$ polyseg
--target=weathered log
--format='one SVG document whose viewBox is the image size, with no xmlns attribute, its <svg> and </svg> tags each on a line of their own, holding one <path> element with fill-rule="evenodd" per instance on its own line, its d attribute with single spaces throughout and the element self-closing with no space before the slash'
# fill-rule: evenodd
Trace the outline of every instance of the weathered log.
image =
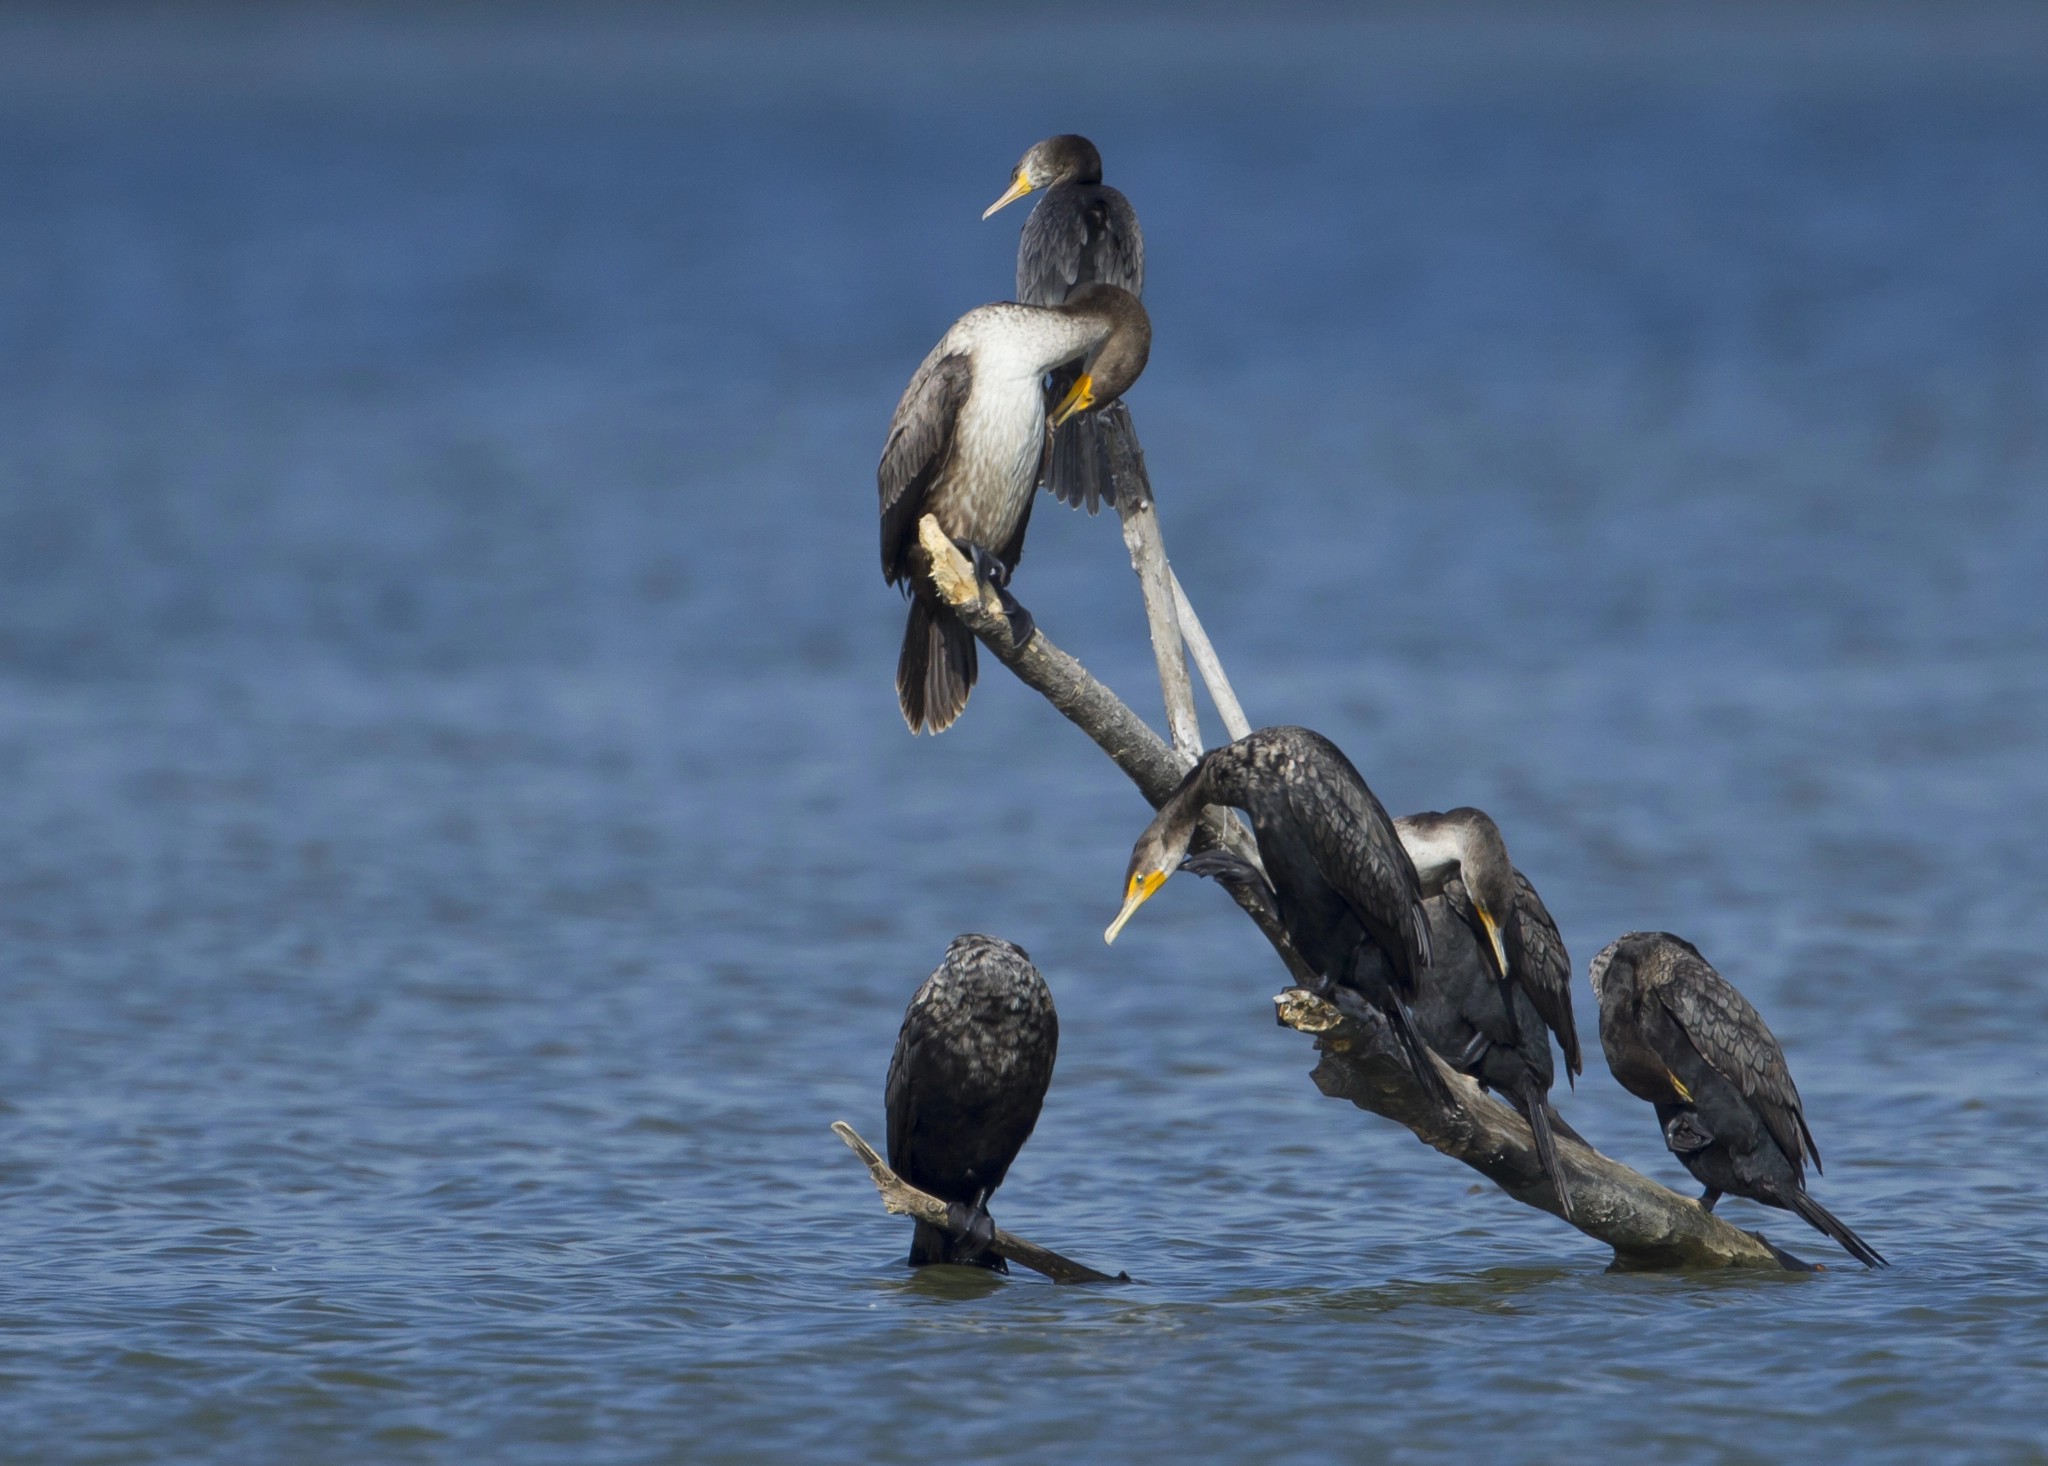
<svg viewBox="0 0 2048 1466">
<path fill-rule="evenodd" d="M 1434 1148 L 1487 1176 L 1517 1201 L 1557 1215 L 1556 1195 L 1541 1169 L 1526 1121 L 1464 1077 L 1441 1065 L 1459 1103 L 1444 1111 L 1424 1093 L 1379 1015 L 1341 990 L 1314 997 L 1326 984 L 1302 962 L 1276 920 L 1249 893 L 1230 892 L 1266 935 L 1301 991 L 1283 995 L 1282 1024 L 1317 1035 L 1322 1058 L 1311 1077 L 1320 1090 L 1403 1124 Z M 919 526 L 940 592 L 993 654 L 1105 750 L 1155 808 L 1165 801 L 1190 764 L 1074 658 L 1053 645 L 1040 628 L 1017 646 L 993 588 L 977 583 L 972 566 L 928 516 Z M 1807 1265 L 1625 1166 L 1561 1134 L 1558 1139 L 1572 1193 L 1575 1227 L 1612 1248 L 1618 1269 L 1746 1267 L 1800 1269 Z M 1195 849 L 1219 844 L 1256 862 L 1256 846 L 1242 824 L 1209 810 Z"/>
<path fill-rule="evenodd" d="M 1437 1059 L 1438 1068 L 1458 1101 L 1456 1109 L 1442 1110 L 1415 1081 L 1381 1014 L 1346 989 L 1332 988 L 1324 998 L 1297 987 L 1274 998 L 1281 1025 L 1316 1036 L 1316 1050 L 1323 1056 L 1310 1077 L 1322 1093 L 1399 1122 L 1436 1150 L 1481 1172 L 1517 1201 L 1562 1218 L 1555 1187 L 1543 1173 L 1530 1129 L 1522 1116 Z M 1804 1266 L 1764 1241 L 1566 1134 L 1555 1137 L 1572 1211 L 1570 1225 L 1612 1247 L 1620 1270 Z"/>
<path fill-rule="evenodd" d="M 948 1204 L 902 1180 L 881 1157 L 847 1122 L 837 1121 L 830 1128 L 864 1162 L 888 1212 L 949 1229 Z M 1099 1283 L 1130 1283 L 1127 1272 L 1111 1277 L 997 1227 L 989 1251 L 1062 1284 Z"/>
</svg>

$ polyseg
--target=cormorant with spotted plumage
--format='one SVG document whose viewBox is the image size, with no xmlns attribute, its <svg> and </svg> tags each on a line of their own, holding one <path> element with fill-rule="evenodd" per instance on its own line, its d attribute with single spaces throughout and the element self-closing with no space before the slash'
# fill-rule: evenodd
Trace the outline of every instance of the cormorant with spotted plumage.
<svg viewBox="0 0 2048 1466">
<path fill-rule="evenodd" d="M 969 933 L 953 939 L 941 965 L 922 985 L 906 1011 L 888 1073 L 886 1092 L 888 1161 L 892 1169 L 911 1185 L 946 1202 L 957 1234 L 917 1221 L 908 1264 L 956 1263 L 1007 1272 L 1006 1260 L 986 1250 L 995 1230 L 986 1205 L 1035 1127 L 1058 1052 L 1058 1022 L 1050 992 L 1024 950 L 999 938 Z"/>
<path fill-rule="evenodd" d="M 1412 1011 L 1424 1039 L 1458 1069 L 1513 1102 L 1530 1126 L 1544 1173 L 1552 1179 L 1563 1215 L 1570 1220 L 1571 1208 L 1552 1133 L 1553 1124 L 1570 1131 L 1553 1113 L 1547 1098 L 1555 1077 L 1550 1042 L 1553 1033 L 1565 1058 L 1568 1081 L 1584 1068 L 1572 1009 L 1570 959 L 1558 929 L 1532 884 L 1513 866 L 1498 827 L 1483 811 L 1463 806 L 1447 813 L 1427 812 L 1395 819 L 1395 830 L 1415 866 L 1430 914 L 1435 957 Z"/>
<path fill-rule="evenodd" d="M 983 213 L 984 220 L 1031 191 L 1043 191 L 1022 229 L 1017 258 L 1016 299 L 1027 304 L 1057 305 L 1090 283 L 1111 284 L 1142 298 L 1144 278 L 1144 240 L 1135 211 L 1122 193 L 1103 183 L 1100 153 L 1086 137 L 1062 134 L 1034 144 L 1017 164 L 1008 190 Z M 1096 512 L 1102 502 L 1115 503 L 1115 486 L 1107 436 L 1125 434 L 1134 458 L 1138 450 L 1127 407 L 1113 403 L 1076 415 L 1056 428 L 1043 475 L 1044 486 L 1062 502 Z M 1054 369 L 1045 382 L 1047 404 L 1059 403 L 1072 386 L 1076 370 L 1070 365 Z"/>
<path fill-rule="evenodd" d="M 1421 992 L 1423 971 L 1431 964 L 1430 932 L 1417 873 L 1382 805 L 1340 749 L 1321 734 L 1297 727 L 1266 728 L 1203 755 L 1136 842 L 1128 867 L 1123 908 L 1104 936 L 1109 942 L 1183 862 L 1205 806 L 1233 806 L 1249 816 L 1278 916 L 1298 954 L 1327 981 L 1354 988 L 1384 1015 L 1420 1081 L 1446 1108 L 1455 1104 L 1406 1008 Z M 1220 874 L 1213 862 L 1203 873 Z"/>
<path fill-rule="evenodd" d="M 888 584 L 902 585 L 913 601 L 896 672 L 899 702 L 910 731 L 944 731 L 962 712 L 978 673 L 975 638 L 936 594 L 916 527 L 926 513 L 974 560 L 979 574 L 1001 587 L 1018 637 L 1028 636 L 1029 622 L 1005 589 L 1022 551 L 1031 506 L 1048 446 L 1047 428 L 1096 403 L 1112 401 L 1139 379 L 1149 355 L 1152 328 L 1141 303 L 1122 288 L 1097 283 L 1050 307 L 1002 302 L 981 307 L 958 319 L 915 372 L 895 412 L 878 469 L 882 564 Z M 1075 362 L 1081 369 L 1064 399 L 1049 410 L 1040 385 L 1048 369 Z"/>
<path fill-rule="evenodd" d="M 1601 1043 L 1614 1076 L 1630 1093 L 1654 1104 L 1666 1145 L 1705 1188 L 1699 1204 L 1709 1211 L 1725 1192 L 1793 1212 L 1869 1267 L 1887 1265 L 1879 1253 L 1806 1193 L 1803 1170 L 1809 1152 L 1818 1173 L 1821 1162 L 1781 1048 L 1757 1011 L 1691 944 L 1666 932 L 1634 932 L 1613 941 L 1592 960 L 1588 975 L 1599 1002 Z"/>
</svg>

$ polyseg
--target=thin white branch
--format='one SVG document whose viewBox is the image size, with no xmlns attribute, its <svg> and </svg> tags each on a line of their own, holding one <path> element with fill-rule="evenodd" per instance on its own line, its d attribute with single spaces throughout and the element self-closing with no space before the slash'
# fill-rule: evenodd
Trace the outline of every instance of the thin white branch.
<svg viewBox="0 0 2048 1466">
<path fill-rule="evenodd" d="M 1188 652 L 1200 673 L 1231 741 L 1236 741 L 1249 735 L 1252 730 L 1210 640 L 1176 575 L 1169 566 L 1168 571 L 1180 628 Z"/>
</svg>

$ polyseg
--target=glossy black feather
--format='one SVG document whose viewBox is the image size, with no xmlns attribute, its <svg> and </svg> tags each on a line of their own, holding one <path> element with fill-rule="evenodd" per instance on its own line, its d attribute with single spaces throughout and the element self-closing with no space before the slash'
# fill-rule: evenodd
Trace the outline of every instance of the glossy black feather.
<svg viewBox="0 0 2048 1466">
<path fill-rule="evenodd" d="M 1064 302 L 1075 289 L 1097 282 L 1116 285 L 1142 297 L 1144 277 L 1144 244 L 1137 216 L 1123 193 L 1098 182 L 1067 182 L 1048 187 L 1024 224 L 1017 257 L 1016 288 L 1019 302 L 1048 305 Z M 1101 504 L 1117 502 L 1108 435 L 1120 427 L 1129 432 L 1127 411 L 1114 423 L 1107 408 L 1080 413 L 1053 430 L 1040 481 L 1059 501 L 1096 513 Z M 1048 412 L 1064 400 L 1080 373 L 1079 364 L 1069 364 L 1048 374 L 1046 398 Z"/>
<path fill-rule="evenodd" d="M 1666 933 L 1630 933 L 1596 955 L 1589 973 L 1600 1001 L 1600 1039 L 1611 1069 L 1624 1088 L 1655 1105 L 1666 1144 L 1710 1195 L 1733 1194 L 1798 1214 L 1868 1265 L 1884 1265 L 1882 1256 L 1805 1194 L 1804 1161 L 1812 1148 L 1803 1108 L 1778 1042 L 1756 1010 L 1688 943 Z"/>
<path fill-rule="evenodd" d="M 1414 868 L 1379 800 L 1340 749 L 1319 733 L 1296 727 L 1265 728 L 1205 755 L 1182 787 L 1205 803 L 1232 805 L 1248 815 L 1282 920 L 1300 956 L 1326 978 L 1356 988 L 1385 1015 L 1425 1085 L 1447 1106 L 1453 1101 L 1409 1021 L 1404 1005 L 1420 992 L 1419 974 L 1430 962 L 1430 932 Z"/>
<path fill-rule="evenodd" d="M 906 1012 L 889 1069 L 886 1090 L 889 1165 L 910 1184 L 949 1203 L 972 1205 L 979 1195 L 996 1191 L 1036 1124 L 1057 1056 L 1058 1022 L 1050 992 L 1024 950 L 1000 939 L 971 933 L 953 939 L 943 963 L 920 988 Z M 912 1265 L 957 1260 L 950 1237 L 942 1230 L 919 1223 L 909 1259 Z M 1001 1259 L 985 1254 L 978 1262 L 1006 1272 Z"/>
</svg>

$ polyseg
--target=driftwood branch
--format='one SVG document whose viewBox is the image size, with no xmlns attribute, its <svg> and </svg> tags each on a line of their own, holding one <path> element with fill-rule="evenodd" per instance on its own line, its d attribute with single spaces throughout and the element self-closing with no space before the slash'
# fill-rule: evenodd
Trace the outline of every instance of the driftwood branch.
<svg viewBox="0 0 2048 1466">
<path fill-rule="evenodd" d="M 888 1213 L 908 1216 L 943 1229 L 949 1228 L 947 1203 L 903 1181 L 882 1158 L 848 1123 L 838 1120 L 830 1128 L 864 1162 Z M 989 1251 L 1062 1284 L 1093 1283 L 1130 1283 L 1127 1272 L 1111 1277 L 997 1227 Z"/>
<path fill-rule="evenodd" d="M 1440 1061 L 1437 1066 L 1459 1102 L 1456 1110 L 1442 1110 L 1415 1081 L 1382 1016 L 1345 989 L 1332 989 L 1327 999 L 1296 988 L 1275 997 L 1280 1024 L 1314 1036 L 1321 1060 L 1310 1077 L 1322 1093 L 1400 1122 L 1433 1148 L 1481 1172 L 1519 1202 L 1561 1217 L 1555 1189 L 1541 1168 L 1525 1118 Z M 1561 1132 L 1555 1138 L 1572 1206 L 1571 1225 L 1612 1247 L 1617 1267 L 1626 1270 L 1733 1267 L 1804 1267 L 1756 1234 L 1745 1231 Z"/>
<path fill-rule="evenodd" d="M 1179 624 L 1188 653 L 1201 674 L 1230 740 L 1234 742 L 1247 736 L 1252 730 L 1209 638 L 1176 575 L 1169 566 L 1168 573 Z"/>
<path fill-rule="evenodd" d="M 1125 405 L 1119 402 L 1105 410 L 1106 432 L 1115 503 L 1134 572 L 1140 581 L 1151 640 L 1159 673 L 1171 742 L 1190 767 L 1203 751 L 1198 715 L 1183 648 L 1181 628 L 1171 591 L 1171 576 L 1154 507 L 1148 475 Z"/>
<path fill-rule="evenodd" d="M 1273 945 L 1298 987 L 1281 998 L 1281 1023 L 1316 1035 L 1321 1059 L 1311 1077 L 1322 1092 L 1399 1122 L 1436 1149 L 1485 1175 L 1518 1201 L 1556 1215 L 1556 1194 L 1542 1172 L 1527 1122 L 1468 1079 L 1440 1064 L 1458 1104 L 1442 1110 L 1416 1080 L 1380 1015 L 1339 989 L 1327 1000 L 1312 995 L 1326 986 L 1294 950 L 1282 925 L 1250 891 L 1226 887 Z M 928 516 L 919 527 L 939 591 L 989 650 L 1103 748 L 1155 808 L 1165 801 L 1191 764 L 1080 664 L 1037 629 L 1019 646 L 993 589 L 976 581 L 971 564 Z M 1742 1267 L 1800 1269 L 1807 1265 L 1625 1166 L 1562 1134 L 1557 1138 L 1574 1208 L 1570 1224 L 1614 1249 L 1616 1267 L 1627 1269 Z M 1194 848 L 1222 847 L 1257 863 L 1256 845 L 1242 825 L 1209 810 Z M 1140 576 L 1142 586 L 1170 585 L 1166 576 Z"/>
<path fill-rule="evenodd" d="M 972 564 L 928 514 L 919 523 L 920 542 L 931 560 L 933 580 L 940 595 L 991 653 L 1099 745 L 1155 808 L 1165 802 L 1192 765 L 1068 653 L 1053 645 L 1040 629 L 1018 644 L 994 588 L 976 579 Z M 1194 848 L 1226 848 L 1257 865 L 1257 846 L 1244 826 L 1213 808 L 1205 814 Z"/>
</svg>

